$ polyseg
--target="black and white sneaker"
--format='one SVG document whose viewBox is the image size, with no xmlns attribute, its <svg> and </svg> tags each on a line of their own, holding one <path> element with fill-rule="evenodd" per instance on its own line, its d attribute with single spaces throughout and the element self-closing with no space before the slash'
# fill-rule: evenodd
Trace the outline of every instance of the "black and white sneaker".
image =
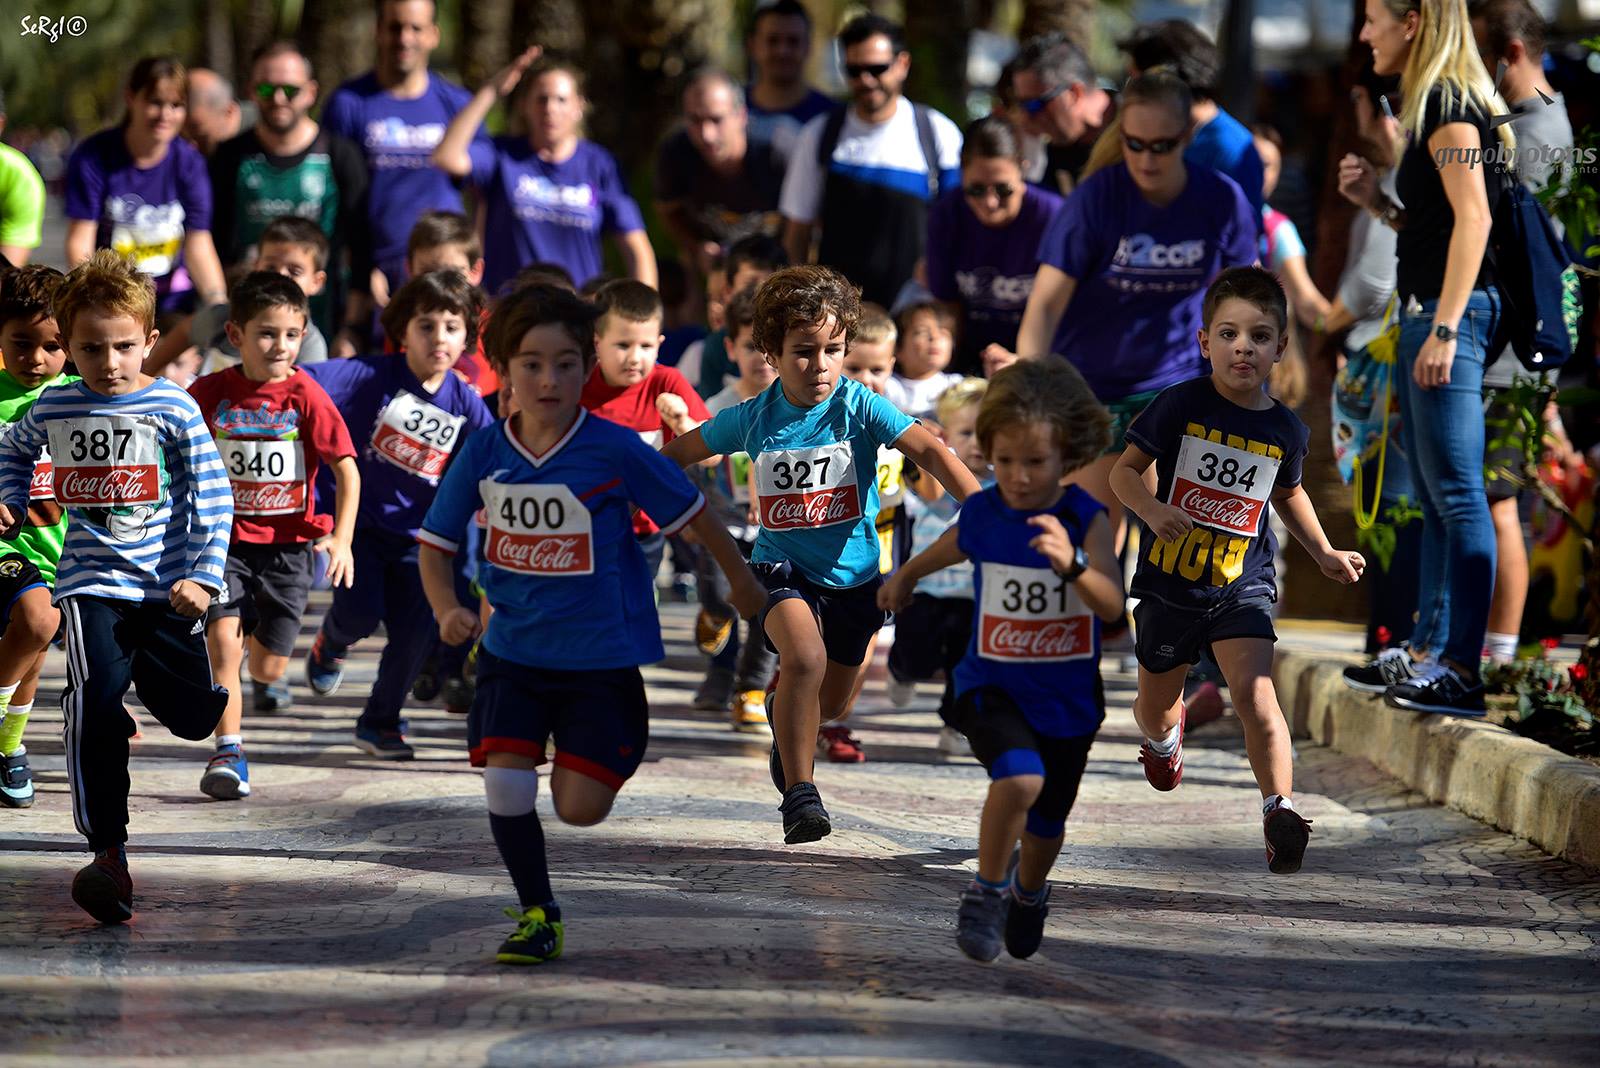
<svg viewBox="0 0 1600 1068">
<path fill-rule="evenodd" d="M 1342 676 L 1346 685 L 1360 692 L 1376 694 L 1383 694 L 1392 686 L 1419 677 L 1432 665 L 1414 660 L 1405 646 L 1397 646 L 1382 651 L 1377 657 L 1365 665 L 1348 667 L 1343 670 Z"/>
<path fill-rule="evenodd" d="M 815 786 L 810 782 L 796 784 L 787 791 L 780 809 L 783 817 L 786 844 L 801 844 L 819 840 L 831 833 L 831 821 Z"/>
<path fill-rule="evenodd" d="M 1454 670 L 1443 665 L 1434 665 L 1428 673 L 1390 687 L 1385 694 L 1385 700 L 1390 706 L 1410 711 L 1479 718 L 1486 715 L 1484 686 L 1479 680 L 1466 681 Z"/>
</svg>

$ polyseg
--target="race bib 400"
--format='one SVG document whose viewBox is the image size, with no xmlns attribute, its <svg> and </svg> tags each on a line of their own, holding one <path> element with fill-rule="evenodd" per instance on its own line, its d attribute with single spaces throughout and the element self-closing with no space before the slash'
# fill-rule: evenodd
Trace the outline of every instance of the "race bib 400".
<svg viewBox="0 0 1600 1068">
<path fill-rule="evenodd" d="M 163 500 L 161 449 L 154 425 L 128 416 L 88 416 L 50 422 L 47 433 L 53 465 L 55 497 L 62 507 L 111 507 L 156 504 Z"/>
<path fill-rule="evenodd" d="M 1049 568 L 1033 568 L 985 562 L 981 566 L 981 604 L 978 654 L 986 659 L 1017 662 L 1056 662 L 1093 657 L 1093 617 L 1078 595 L 1072 583 Z"/>
<path fill-rule="evenodd" d="M 1179 508 L 1197 523 L 1244 537 L 1254 538 L 1259 535 L 1266 504 L 1274 487 L 1280 464 L 1279 460 L 1186 434 L 1182 439 L 1167 503 Z"/>
<path fill-rule="evenodd" d="M 400 391 L 392 398 L 381 414 L 371 440 L 372 448 L 384 459 L 436 485 L 457 442 L 466 417 L 454 415 L 405 391 Z"/>
<path fill-rule="evenodd" d="M 233 495 L 235 512 L 244 515 L 300 514 L 305 511 L 307 500 L 306 476 L 303 451 L 300 442 L 271 439 L 223 439 L 218 442 L 219 452 L 227 470 Z"/>
<path fill-rule="evenodd" d="M 487 526 L 485 536 L 485 556 L 490 564 L 515 572 L 550 577 L 588 575 L 593 573 L 592 515 L 567 486 L 559 484 L 503 484 L 485 480 L 479 483 Z"/>
<path fill-rule="evenodd" d="M 858 521 L 862 515 L 860 491 L 857 485 L 853 451 L 848 444 L 841 443 L 822 447 L 764 452 L 756 460 L 756 484 L 760 525 L 769 531 L 821 527 Z"/>
</svg>

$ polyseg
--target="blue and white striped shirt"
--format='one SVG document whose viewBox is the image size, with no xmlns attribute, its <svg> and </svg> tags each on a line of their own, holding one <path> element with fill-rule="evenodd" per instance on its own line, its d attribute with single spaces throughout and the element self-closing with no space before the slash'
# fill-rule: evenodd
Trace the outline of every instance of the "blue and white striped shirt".
<svg viewBox="0 0 1600 1068">
<path fill-rule="evenodd" d="M 26 509 L 35 460 L 48 445 L 58 503 L 69 512 L 68 530 L 55 589 L 56 600 L 77 593 L 133 601 L 166 599 L 173 584 L 184 578 L 220 592 L 232 526 L 233 506 L 228 477 L 199 407 L 184 390 L 166 379 L 160 379 L 131 394 L 106 397 L 79 383 L 44 390 L 27 414 L 0 441 L 0 500 L 17 516 Z"/>
</svg>

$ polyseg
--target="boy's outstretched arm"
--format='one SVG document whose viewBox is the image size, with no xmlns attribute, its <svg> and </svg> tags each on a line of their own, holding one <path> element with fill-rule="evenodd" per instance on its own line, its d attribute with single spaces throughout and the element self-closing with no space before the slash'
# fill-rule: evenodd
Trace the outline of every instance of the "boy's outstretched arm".
<svg viewBox="0 0 1600 1068">
<path fill-rule="evenodd" d="M 981 487 L 974 476 L 936 436 L 919 422 L 906 429 L 894 442 L 894 447 L 912 459 L 921 470 L 931 475 L 958 500 L 965 501 L 967 497 L 980 491 Z"/>
<path fill-rule="evenodd" d="M 1155 459 L 1137 446 L 1129 444 L 1114 465 L 1108 479 L 1110 487 L 1126 508 L 1149 526 L 1158 537 L 1166 541 L 1178 541 L 1185 537 L 1194 525 L 1193 520 L 1180 509 L 1156 499 L 1144 481 L 1144 473 Z"/>
<path fill-rule="evenodd" d="M 438 624 L 441 640 L 449 645 L 460 645 L 476 638 L 481 631 L 479 615 L 459 603 L 455 591 L 450 555 L 424 541 L 419 547 L 418 560 L 419 573 L 425 594 Z"/>
<path fill-rule="evenodd" d="M 1302 486 L 1297 485 L 1291 489 L 1274 491 L 1272 501 L 1286 527 L 1303 546 L 1327 577 L 1348 584 L 1359 580 L 1365 568 L 1365 560 L 1358 551 L 1334 549 L 1328 541 L 1309 497 Z"/>
<path fill-rule="evenodd" d="M 701 430 L 697 427 L 686 434 L 675 437 L 660 449 L 660 453 L 681 467 L 687 467 L 693 464 L 698 464 L 714 455 L 704 442 Z"/>
<path fill-rule="evenodd" d="M 884 611 L 900 611 L 911 601 L 916 583 L 926 576 L 957 564 L 967 559 L 967 555 L 958 546 L 959 525 L 952 525 L 931 545 L 905 562 L 886 579 L 877 594 L 877 606 Z"/>
<path fill-rule="evenodd" d="M 360 479 L 357 462 L 353 456 L 339 458 L 331 464 L 336 485 L 333 531 L 317 545 L 328 553 L 327 573 L 330 585 L 352 587 L 354 579 L 352 548 L 354 527 L 359 503 Z"/>
<path fill-rule="evenodd" d="M 744 619 L 754 619 L 766 605 L 769 594 L 750 569 L 741 552 L 717 516 L 708 508 L 703 508 L 688 524 L 703 548 L 709 551 L 728 580 L 730 588 L 729 601 Z"/>
</svg>

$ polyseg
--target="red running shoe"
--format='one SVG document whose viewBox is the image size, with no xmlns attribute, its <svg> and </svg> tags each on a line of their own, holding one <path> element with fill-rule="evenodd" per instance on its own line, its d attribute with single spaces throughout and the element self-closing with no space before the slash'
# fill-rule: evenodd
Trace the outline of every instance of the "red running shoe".
<svg viewBox="0 0 1600 1068">
<path fill-rule="evenodd" d="M 1165 792 L 1175 789 L 1182 781 L 1183 771 L 1183 740 L 1187 716 L 1187 707 L 1180 716 L 1178 742 L 1177 747 L 1169 757 L 1161 757 L 1145 742 L 1141 744 L 1138 760 L 1143 765 L 1146 778 L 1155 789 Z"/>
<path fill-rule="evenodd" d="M 820 729 L 818 739 L 818 748 L 830 762 L 843 763 L 857 763 L 865 761 L 866 757 L 862 746 L 845 724 L 825 724 Z"/>
<path fill-rule="evenodd" d="M 1192 722 L 1198 727 L 1222 718 L 1225 713 L 1225 707 L 1219 688 L 1213 681 L 1201 682 L 1185 703 L 1187 715 L 1186 722 Z"/>
</svg>

